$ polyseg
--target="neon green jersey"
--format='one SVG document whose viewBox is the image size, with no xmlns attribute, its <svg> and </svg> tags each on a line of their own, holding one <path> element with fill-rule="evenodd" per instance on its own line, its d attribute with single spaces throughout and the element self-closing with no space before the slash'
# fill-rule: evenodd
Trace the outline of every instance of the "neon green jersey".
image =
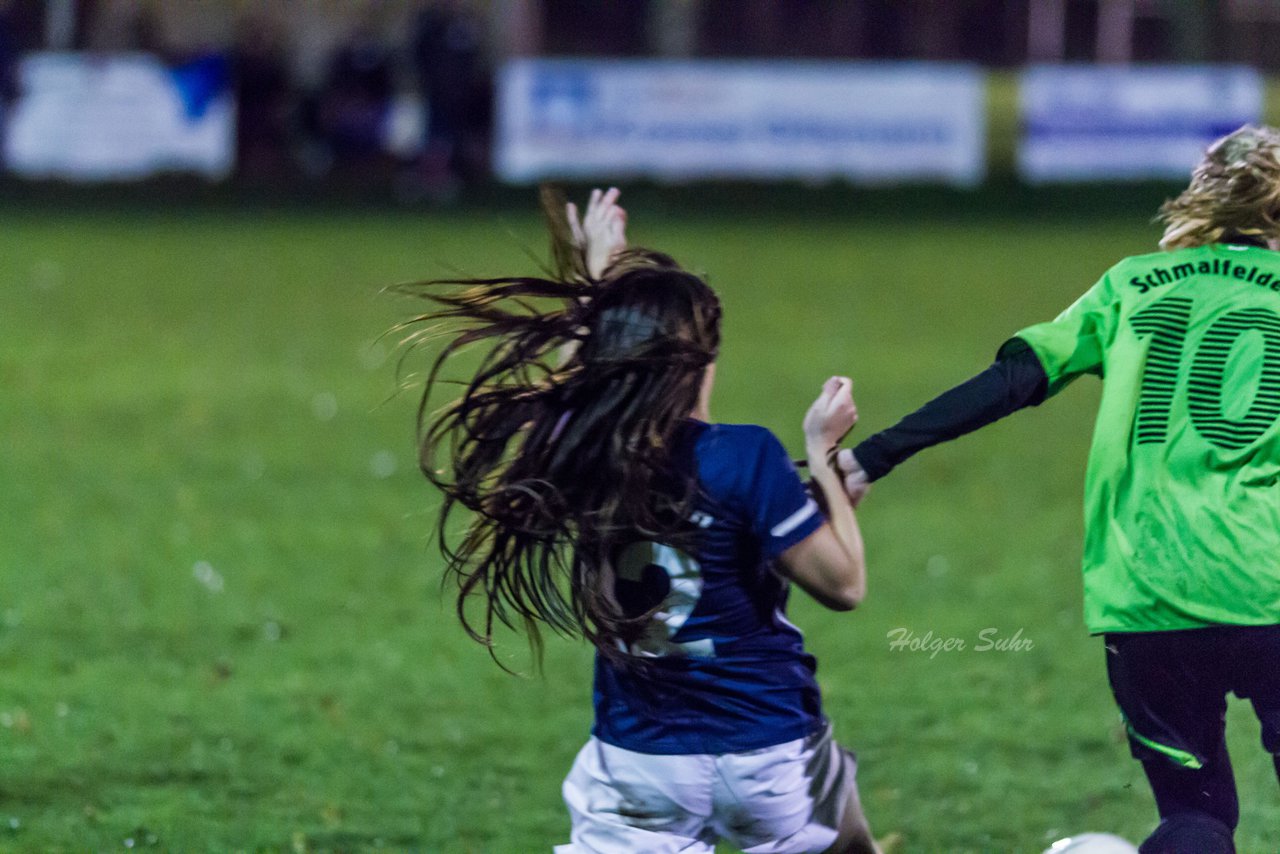
<svg viewBox="0 0 1280 854">
<path fill-rule="evenodd" d="M 1125 258 L 1057 319 L 1024 329 L 1004 347 L 1031 346 L 1047 373 L 1051 395 L 1086 372 L 1105 378 L 1086 475 L 1084 573 L 1086 624 L 1091 632 L 1168 630 L 1216 624 L 1280 624 L 1280 253 L 1252 246 L 1217 245 Z"/>
</svg>

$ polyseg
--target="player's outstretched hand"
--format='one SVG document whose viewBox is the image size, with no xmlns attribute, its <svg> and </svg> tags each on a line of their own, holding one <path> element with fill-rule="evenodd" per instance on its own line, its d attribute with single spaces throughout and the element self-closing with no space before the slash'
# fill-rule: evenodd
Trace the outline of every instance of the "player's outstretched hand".
<svg viewBox="0 0 1280 854">
<path fill-rule="evenodd" d="M 618 253 L 627 247 L 625 231 L 627 218 L 626 210 L 617 204 L 621 192 L 616 187 L 605 191 L 596 188 L 591 192 L 586 211 L 579 220 L 578 207 L 572 203 L 566 204 L 566 212 L 575 244 L 584 252 L 588 274 L 593 279 L 599 279 Z"/>
<path fill-rule="evenodd" d="M 803 426 L 806 443 L 810 450 L 821 449 L 824 455 L 833 450 L 857 422 L 858 412 L 851 394 L 852 382 L 849 378 L 836 376 L 828 379 L 824 384 L 822 390 L 805 415 Z"/>
<path fill-rule="evenodd" d="M 841 449 L 836 456 L 836 469 L 842 478 L 845 491 L 854 507 L 859 504 L 869 490 L 871 485 L 869 478 L 854 454 L 850 449 Z"/>
</svg>

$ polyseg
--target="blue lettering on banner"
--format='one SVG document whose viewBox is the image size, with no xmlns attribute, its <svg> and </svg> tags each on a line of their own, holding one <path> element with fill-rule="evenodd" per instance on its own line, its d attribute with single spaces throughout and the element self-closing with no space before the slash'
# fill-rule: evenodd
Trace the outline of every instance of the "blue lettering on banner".
<svg viewBox="0 0 1280 854">
<path fill-rule="evenodd" d="M 1118 119 L 1106 121 L 1095 116 L 1067 117 L 1060 116 L 1052 118 L 1041 118 L 1029 120 L 1024 123 L 1024 132 L 1027 137 L 1035 139 L 1053 139 L 1067 137 L 1078 139 L 1094 136 L 1117 137 L 1138 140 L 1162 139 L 1189 136 L 1211 140 L 1238 129 L 1242 122 L 1184 119 L 1159 122 Z"/>
<path fill-rule="evenodd" d="M 745 135 L 742 128 L 734 125 L 709 123 L 703 124 L 658 123 L 645 128 L 643 136 L 650 140 L 660 142 L 694 141 L 727 143 L 742 139 Z"/>
<path fill-rule="evenodd" d="M 767 135 L 776 139 L 791 142 L 811 141 L 829 143 L 852 142 L 884 144 L 918 144 L 947 145 L 953 138 L 953 134 L 945 127 L 929 123 L 887 125 L 867 124 L 838 124 L 799 120 L 781 120 L 770 122 L 767 126 Z"/>
<path fill-rule="evenodd" d="M 568 127 L 578 125 L 593 118 L 593 104 L 595 94 L 590 77 L 586 72 L 578 69 L 557 69 L 539 72 L 530 87 L 530 98 L 536 114 L 535 127 L 540 130 L 551 127 Z"/>
</svg>

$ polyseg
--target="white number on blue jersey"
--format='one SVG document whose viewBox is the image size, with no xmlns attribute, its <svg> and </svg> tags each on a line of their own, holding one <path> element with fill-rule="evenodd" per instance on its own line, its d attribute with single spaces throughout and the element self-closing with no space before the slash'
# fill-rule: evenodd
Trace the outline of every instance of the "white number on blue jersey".
<svg viewBox="0 0 1280 854">
<path fill-rule="evenodd" d="M 618 556 L 617 569 L 620 580 L 640 584 L 646 584 L 646 570 L 664 572 L 670 585 L 668 591 L 654 612 L 640 639 L 631 645 L 629 652 L 636 656 L 659 657 L 673 655 L 709 658 L 714 656 L 714 642 L 709 638 L 679 644 L 672 639 L 691 615 L 702 593 L 703 583 L 700 564 L 694 558 L 670 546 L 651 542 L 635 542 L 623 548 Z"/>
</svg>

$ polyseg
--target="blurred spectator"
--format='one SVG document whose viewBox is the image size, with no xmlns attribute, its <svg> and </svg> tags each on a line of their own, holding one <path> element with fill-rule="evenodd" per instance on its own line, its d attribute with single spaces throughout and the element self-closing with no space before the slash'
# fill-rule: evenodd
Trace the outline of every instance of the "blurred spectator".
<svg viewBox="0 0 1280 854">
<path fill-rule="evenodd" d="M 326 83 L 315 106 L 314 121 L 315 129 L 327 145 L 336 167 L 371 165 L 382 159 L 384 122 L 395 89 L 394 58 L 390 49 L 369 24 L 362 24 L 354 30 L 349 41 L 339 47 L 330 63 Z"/>
<path fill-rule="evenodd" d="M 0 145 L 3 144 L 8 113 L 17 96 L 17 78 L 16 69 L 17 53 L 9 3 L 0 3 Z M 0 169 L 3 165 L 3 154 L 0 152 Z"/>
<path fill-rule="evenodd" d="M 17 96 L 17 62 L 18 48 L 11 4 L 7 2 L 0 2 L 0 132 L 3 128 L 4 110 Z"/>
<path fill-rule="evenodd" d="M 482 55 L 482 25 L 469 8 L 457 0 L 440 0 L 423 9 L 416 18 L 410 50 L 420 89 L 427 101 L 427 142 L 422 161 L 422 178 L 430 195 L 449 195 L 459 179 L 470 180 L 483 175 L 487 168 L 487 139 L 490 120 L 490 92 Z"/>
<path fill-rule="evenodd" d="M 248 16 L 239 25 L 233 56 L 233 76 L 238 107 L 237 126 L 237 168 L 241 175 L 264 178 L 281 177 L 288 168 L 290 145 L 289 130 L 292 101 L 292 89 L 281 31 L 273 20 Z"/>
</svg>

